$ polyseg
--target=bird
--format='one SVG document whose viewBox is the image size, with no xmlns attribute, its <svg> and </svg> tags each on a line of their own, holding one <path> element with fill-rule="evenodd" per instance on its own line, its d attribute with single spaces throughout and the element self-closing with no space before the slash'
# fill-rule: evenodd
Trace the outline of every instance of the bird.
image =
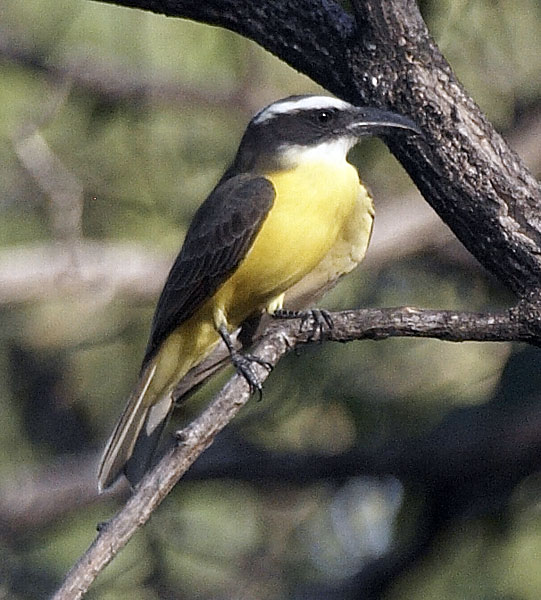
<svg viewBox="0 0 541 600">
<path fill-rule="evenodd" d="M 356 106 L 338 98 L 321 95 L 296 95 L 278 100 L 259 111 L 248 124 L 233 161 L 210 194 L 195 213 L 180 251 L 170 271 L 156 307 L 138 381 L 106 446 L 98 469 L 98 488 L 100 492 L 109 487 L 124 473 L 132 486 L 136 485 L 151 465 L 160 437 L 174 405 L 173 391 L 185 375 L 208 356 L 222 340 L 237 371 L 247 380 L 251 391 L 262 389 L 253 364 L 264 361 L 238 350 L 232 339 L 233 332 L 254 316 L 266 313 L 276 317 L 303 316 L 306 312 L 288 311 L 289 299 L 305 304 L 307 300 L 333 286 L 339 278 L 353 270 L 363 259 L 370 240 L 374 216 L 373 202 L 356 169 L 347 159 L 348 151 L 362 138 L 373 135 L 386 137 L 397 133 L 420 134 L 417 125 L 407 117 L 374 107 Z"/>
</svg>

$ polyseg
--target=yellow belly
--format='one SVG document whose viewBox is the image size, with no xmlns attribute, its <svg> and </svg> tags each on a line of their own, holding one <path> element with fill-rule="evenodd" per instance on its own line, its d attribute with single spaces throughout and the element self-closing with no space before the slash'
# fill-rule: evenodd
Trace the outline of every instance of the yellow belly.
<svg viewBox="0 0 541 600">
<path fill-rule="evenodd" d="M 211 351 L 219 340 L 214 324 L 224 316 L 230 331 L 234 330 L 251 315 L 265 309 L 279 296 L 299 284 L 308 281 L 310 287 L 325 286 L 329 281 L 350 270 L 363 258 L 369 239 L 373 214 L 371 199 L 359 181 L 356 168 L 344 161 L 338 165 L 315 162 L 290 171 L 266 174 L 276 189 L 275 202 L 252 247 L 235 272 L 197 312 L 166 339 L 156 357 L 157 369 L 152 386 L 156 389 L 172 388 L 188 371 Z"/>
<path fill-rule="evenodd" d="M 274 185 L 276 192 L 275 202 L 252 247 L 236 271 L 214 296 L 214 305 L 224 312 L 230 325 L 236 327 L 251 314 L 264 309 L 270 302 L 302 279 L 316 267 L 335 244 L 355 209 L 361 188 L 357 172 L 353 166 L 344 161 L 337 166 L 316 162 L 286 172 L 272 173 L 266 176 Z"/>
</svg>

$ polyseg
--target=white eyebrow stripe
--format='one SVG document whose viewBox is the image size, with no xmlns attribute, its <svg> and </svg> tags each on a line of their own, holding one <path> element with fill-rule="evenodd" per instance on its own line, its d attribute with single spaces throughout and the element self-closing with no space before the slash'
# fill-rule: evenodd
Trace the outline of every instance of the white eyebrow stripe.
<svg viewBox="0 0 541 600">
<path fill-rule="evenodd" d="M 344 110 L 353 107 L 349 103 L 336 98 L 325 96 L 308 96 L 287 101 L 279 101 L 266 107 L 255 116 L 252 121 L 255 124 L 259 124 L 277 115 L 289 113 L 299 110 L 334 108 Z"/>
</svg>

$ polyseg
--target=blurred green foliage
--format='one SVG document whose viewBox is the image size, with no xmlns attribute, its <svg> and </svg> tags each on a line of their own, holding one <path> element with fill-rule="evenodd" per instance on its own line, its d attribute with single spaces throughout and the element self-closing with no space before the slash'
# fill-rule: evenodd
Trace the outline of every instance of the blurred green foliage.
<svg viewBox="0 0 541 600">
<path fill-rule="evenodd" d="M 61 465 L 75 457 L 93 464 L 137 376 L 157 292 L 125 293 L 107 285 L 64 285 L 80 266 L 76 248 L 84 240 L 106 244 L 123 242 L 172 258 L 181 244 L 190 217 L 226 168 L 250 115 L 265 104 L 288 94 L 319 91 L 315 85 L 252 43 L 222 29 L 83 0 L 1 0 L 0 111 L 0 246 L 6 274 L 15 249 L 53 247 L 65 252 L 66 272 L 50 286 L 21 302 L 6 288 L 0 332 L 0 434 L 2 494 L 4 498 L 30 493 L 32 478 L 46 477 L 51 464 Z M 303 486 L 225 481 L 182 482 L 144 528 L 98 580 L 88 597 L 97 599 L 290 598 L 305 585 L 337 584 L 411 534 L 423 498 L 396 479 L 359 478 L 342 487 L 323 482 Z M 233 426 L 239 435 L 266 449 L 338 453 L 355 446 L 369 448 L 429 432 L 457 408 L 479 407 L 493 398 L 512 348 L 502 344 L 451 345 L 426 339 L 313 346 L 283 361 L 266 383 L 264 402 L 252 402 Z M 433 35 L 469 91 L 498 127 L 509 130 L 541 105 L 541 8 L 538 0 L 425 0 L 421 5 Z M 387 598 L 535 600 L 540 586 L 541 523 L 537 480 L 529 479 L 515 490 L 502 526 L 483 513 L 443 532 L 427 555 L 390 589 Z M 404 305 L 481 310 L 513 301 L 482 269 L 427 246 L 426 250 L 361 270 L 329 294 L 324 303 L 329 308 Z M 95 499 L 89 508 L 67 510 L 31 526 L 13 525 L 8 512 L 0 521 L 0 597 L 21 600 L 46 597 L 93 538 L 96 523 L 110 517 L 123 500 Z M 380 142 L 367 142 L 352 155 L 379 206 L 391 206 L 412 189 L 408 179 Z M 45 185 L 39 155 L 25 153 L 26 142 L 38 139 L 83 191 L 65 207 Z M 213 381 L 188 405 L 179 420 L 197 411 L 219 384 Z M 57 225 L 71 209 L 82 212 L 69 230 Z M 17 275 L 33 278 L 32 252 L 27 269 Z M 530 370 L 513 381 L 520 386 L 530 375 Z M 538 402 L 540 385 L 528 396 Z"/>
</svg>

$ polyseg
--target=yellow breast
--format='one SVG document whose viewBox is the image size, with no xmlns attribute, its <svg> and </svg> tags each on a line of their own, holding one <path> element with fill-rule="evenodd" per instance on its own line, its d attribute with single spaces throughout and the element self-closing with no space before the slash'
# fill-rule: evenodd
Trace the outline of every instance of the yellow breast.
<svg viewBox="0 0 541 600">
<path fill-rule="evenodd" d="M 341 237 L 342 232 L 349 227 L 349 222 L 358 205 L 361 188 L 356 169 L 345 161 L 329 163 L 320 161 L 314 161 L 283 172 L 272 173 L 265 175 L 274 185 L 276 192 L 275 202 L 252 247 L 236 271 L 214 296 L 214 305 L 224 311 L 231 326 L 236 326 L 252 313 L 263 308 L 274 298 L 289 289 L 317 267 Z"/>
<path fill-rule="evenodd" d="M 343 161 L 337 164 L 312 162 L 292 170 L 266 175 L 276 189 L 275 202 L 252 247 L 237 269 L 229 278 L 196 312 L 192 317 L 180 325 L 164 342 L 160 350 L 151 392 L 160 393 L 165 389 L 171 389 L 185 373 L 207 355 L 220 339 L 214 327 L 218 315 L 223 315 L 230 330 L 234 330 L 250 315 L 262 310 L 279 295 L 286 291 L 286 306 L 290 305 L 289 298 L 305 300 L 319 291 L 324 292 L 338 277 L 352 269 L 363 257 L 369 240 L 373 216 L 372 202 L 364 187 L 360 184 L 357 172 L 349 163 Z"/>
</svg>

